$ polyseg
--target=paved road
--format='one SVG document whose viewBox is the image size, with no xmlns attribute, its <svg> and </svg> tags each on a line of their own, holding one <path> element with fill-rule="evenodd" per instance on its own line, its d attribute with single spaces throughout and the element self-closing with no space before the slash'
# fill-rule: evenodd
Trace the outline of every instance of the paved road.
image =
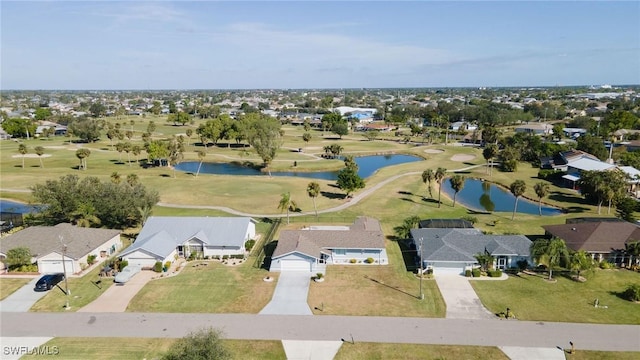
<svg viewBox="0 0 640 360">
<path fill-rule="evenodd" d="M 37 277 L 32 280 L 28 283 L 0 302 L 0 312 L 26 312 L 40 299 L 49 292 L 45 291 L 38 292 L 34 291 L 35 284 L 40 279 Z M 50 291 L 60 291 L 59 287 L 53 287 Z"/>
<path fill-rule="evenodd" d="M 507 320 L 477 320 L 339 316 L 256 315 L 242 314 L 174 314 L 152 313 L 3 313 L 0 328 L 0 337 L 32 337 L 39 336 L 62 337 L 146 337 L 179 338 L 196 329 L 210 326 L 222 329 L 226 337 L 232 339 L 301 340 L 336 341 L 353 337 L 356 342 L 406 343 L 467 345 L 539 347 L 553 348 L 557 346 L 566 347 L 569 341 L 574 341 L 577 349 L 613 351 L 640 351 L 640 325 L 611 325 L 535 322 Z"/>
</svg>

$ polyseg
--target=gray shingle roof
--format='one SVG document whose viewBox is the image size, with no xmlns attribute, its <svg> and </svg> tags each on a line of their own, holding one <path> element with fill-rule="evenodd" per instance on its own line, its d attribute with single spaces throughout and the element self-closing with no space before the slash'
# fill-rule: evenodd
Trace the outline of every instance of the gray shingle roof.
<svg viewBox="0 0 640 360">
<path fill-rule="evenodd" d="M 0 253 L 6 254 L 9 250 L 19 247 L 28 247 L 33 256 L 37 258 L 55 252 L 62 253 L 62 246 L 60 238 L 62 236 L 62 242 L 67 245 L 66 255 L 74 259 L 78 259 L 86 255 L 114 237 L 120 234 L 120 230 L 88 228 L 77 227 L 67 223 L 63 223 L 53 226 L 37 226 L 29 227 L 14 234 L 8 236 L 0 240 Z"/>
<path fill-rule="evenodd" d="M 422 237 L 424 248 L 421 253 L 426 261 L 476 261 L 475 255 L 486 251 L 495 256 L 505 255 L 506 256 L 529 256 L 531 241 L 526 237 L 522 235 L 485 235 L 476 229 L 432 229 L 424 228 L 422 229 L 412 229 L 411 234 L 417 246 L 420 254 L 420 240 Z"/>
<path fill-rule="evenodd" d="M 348 230 L 285 230 L 281 231 L 277 246 L 271 258 L 276 258 L 294 252 L 299 252 L 319 259 L 321 252 L 329 252 L 333 249 L 385 249 L 384 237 L 378 220 L 368 217 L 358 217 Z"/>
<path fill-rule="evenodd" d="M 140 233 L 133 244 L 124 251 L 121 256 L 129 254 L 137 250 L 141 250 L 164 258 L 170 254 L 176 247 L 195 237 L 207 246 L 215 246 L 242 247 L 246 240 L 245 235 L 250 222 L 256 222 L 252 219 L 247 217 L 150 217 L 145 223 Z"/>
</svg>

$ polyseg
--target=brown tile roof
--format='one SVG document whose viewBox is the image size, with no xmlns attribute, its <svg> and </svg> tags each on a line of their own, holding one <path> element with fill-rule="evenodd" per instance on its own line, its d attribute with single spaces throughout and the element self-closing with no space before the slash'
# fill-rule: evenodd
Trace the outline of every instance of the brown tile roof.
<svg viewBox="0 0 640 360">
<path fill-rule="evenodd" d="M 321 252 L 329 252 L 333 249 L 383 249 L 385 246 L 383 234 L 378 220 L 368 217 L 358 217 L 348 230 L 285 230 L 281 231 L 277 246 L 272 256 L 274 258 L 293 252 L 299 252 L 314 257 L 319 258 Z"/>
<path fill-rule="evenodd" d="M 624 249 L 626 243 L 640 240 L 640 227 L 627 222 L 587 222 L 583 223 L 579 223 L 543 226 L 546 232 L 564 240 L 568 247 L 576 251 L 583 250 L 590 252 L 606 253 L 617 250 Z"/>
<path fill-rule="evenodd" d="M 28 247 L 35 258 L 40 257 L 48 254 L 52 252 L 62 252 L 61 236 L 67 247 L 67 251 L 66 255 L 74 259 L 78 259 L 86 255 L 107 241 L 120 234 L 120 230 L 88 228 L 77 227 L 67 223 L 62 223 L 55 226 L 37 226 L 29 227 L 4 238 L 0 240 L 0 253 L 6 254 L 11 249 L 19 247 Z"/>
</svg>

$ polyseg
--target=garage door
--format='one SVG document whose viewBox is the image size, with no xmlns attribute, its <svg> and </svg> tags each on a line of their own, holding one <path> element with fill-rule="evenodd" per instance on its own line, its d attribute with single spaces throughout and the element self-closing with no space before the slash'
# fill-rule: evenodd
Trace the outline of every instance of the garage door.
<svg viewBox="0 0 640 360">
<path fill-rule="evenodd" d="M 152 267 L 155 265 L 156 261 L 155 259 L 141 258 L 125 258 L 125 260 L 127 260 L 129 265 L 137 265 L 141 267 L 141 268 Z"/>
<path fill-rule="evenodd" d="M 311 264 L 309 261 L 301 260 L 281 260 L 281 271 L 311 271 Z"/>
<path fill-rule="evenodd" d="M 434 270 L 434 274 L 462 274 L 464 271 L 464 265 L 459 263 L 454 263 L 441 262 L 437 263 L 434 263 L 433 266 Z"/>
<path fill-rule="evenodd" d="M 69 260 L 66 260 L 64 266 L 63 265 L 62 260 L 41 260 L 38 265 L 40 273 L 56 273 L 63 272 L 65 266 L 67 274 L 71 274 L 75 273 L 75 269 L 73 267 L 73 261 Z"/>
</svg>

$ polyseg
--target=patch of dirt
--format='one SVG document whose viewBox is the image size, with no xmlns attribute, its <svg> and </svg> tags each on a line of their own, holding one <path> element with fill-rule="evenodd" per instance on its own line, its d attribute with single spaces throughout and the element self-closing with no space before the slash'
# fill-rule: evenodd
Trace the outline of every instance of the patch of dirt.
<svg viewBox="0 0 640 360">
<path fill-rule="evenodd" d="M 452 156 L 450 160 L 455 161 L 463 162 L 468 161 L 475 159 L 475 157 L 474 155 L 462 154 L 457 154 L 453 156 Z"/>
<path fill-rule="evenodd" d="M 40 157 L 36 154 L 26 154 L 25 153 L 24 158 L 37 158 Z M 50 154 L 44 154 L 40 156 L 43 158 L 47 158 L 53 156 Z M 13 155 L 12 158 L 21 158 L 24 156 L 20 154 L 16 154 L 18 155 Z"/>
<path fill-rule="evenodd" d="M 424 151 L 425 153 L 434 154 L 439 154 L 444 152 L 444 150 L 438 149 L 425 149 Z"/>
</svg>

